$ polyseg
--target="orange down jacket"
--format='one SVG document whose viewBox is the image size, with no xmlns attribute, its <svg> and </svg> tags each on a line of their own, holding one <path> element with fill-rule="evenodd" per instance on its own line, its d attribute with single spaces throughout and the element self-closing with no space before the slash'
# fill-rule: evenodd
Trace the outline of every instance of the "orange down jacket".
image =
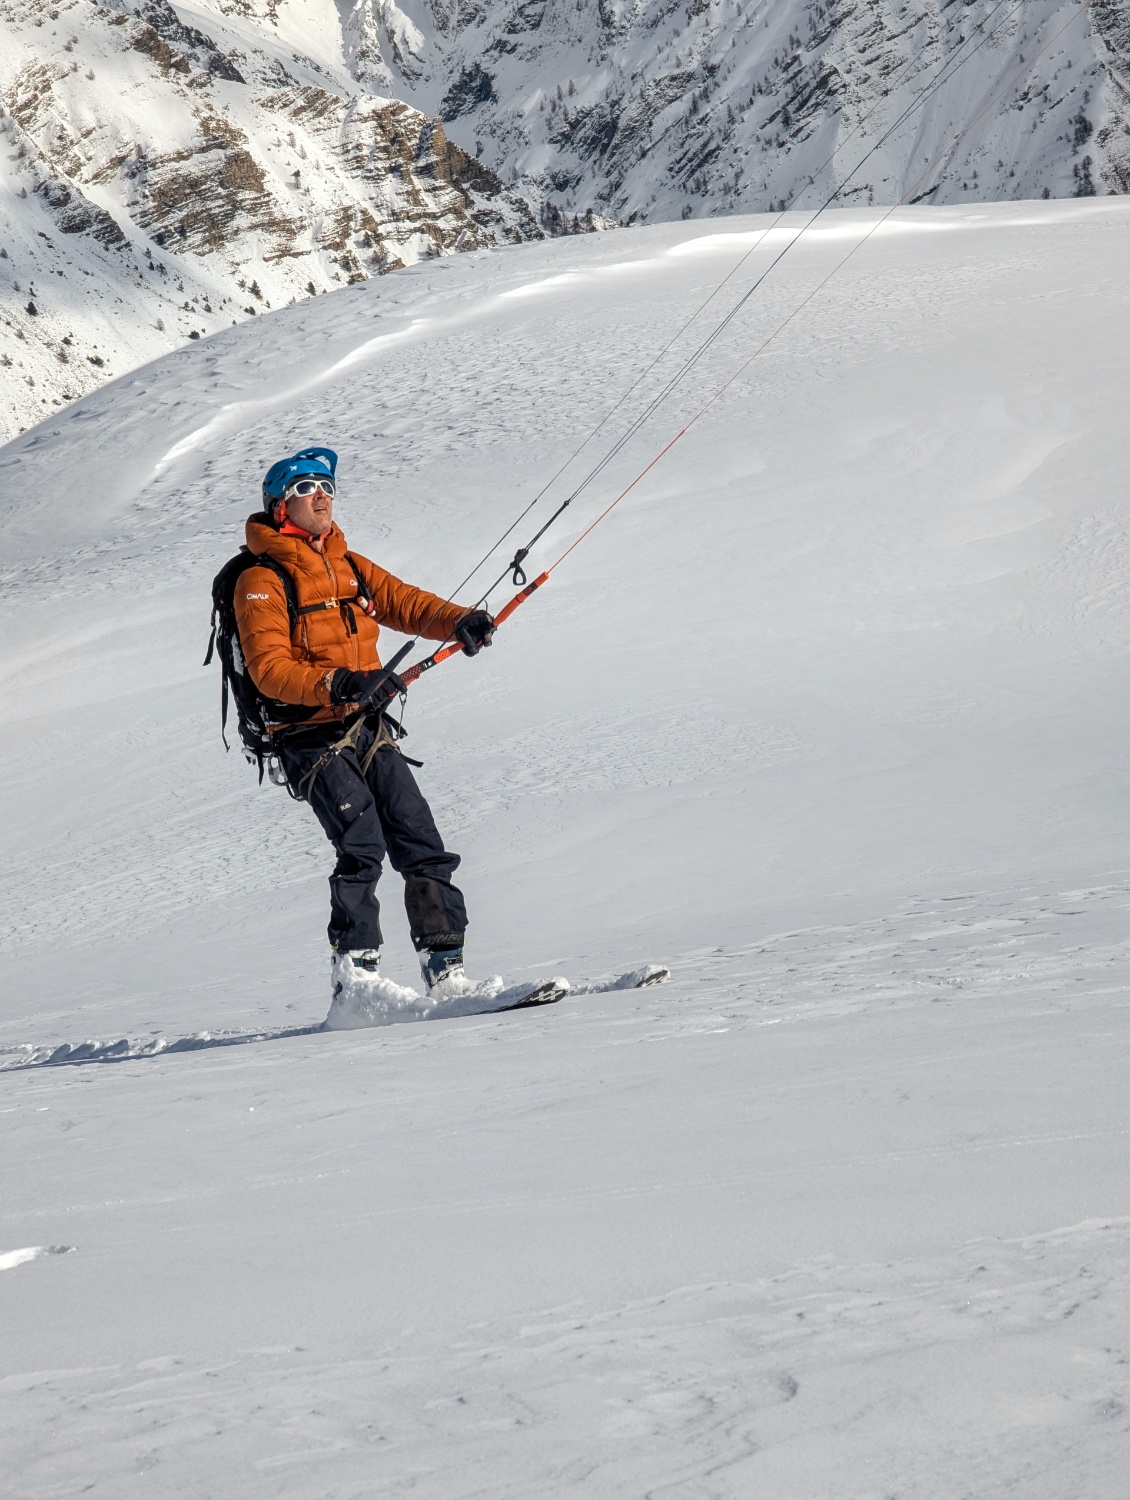
<svg viewBox="0 0 1130 1500">
<path fill-rule="evenodd" d="M 371 670 L 381 667 L 376 645 L 382 623 L 399 632 L 443 641 L 468 610 L 406 583 L 355 553 L 360 580 L 348 561 L 346 540 L 336 523 L 324 537 L 320 553 L 302 537 L 281 534 L 259 513 L 246 522 L 246 545 L 255 556 L 270 555 L 287 569 L 294 581 L 299 607 L 330 601 L 351 600 L 360 591 L 373 601 L 372 617 L 356 604 L 322 609 L 300 616 L 292 633 L 282 581 L 270 568 L 249 566 L 239 577 L 234 600 L 241 648 L 252 680 L 264 695 L 283 702 L 320 709 L 307 723 L 345 717 L 349 709 L 330 705 L 329 683 L 336 669 Z"/>
</svg>

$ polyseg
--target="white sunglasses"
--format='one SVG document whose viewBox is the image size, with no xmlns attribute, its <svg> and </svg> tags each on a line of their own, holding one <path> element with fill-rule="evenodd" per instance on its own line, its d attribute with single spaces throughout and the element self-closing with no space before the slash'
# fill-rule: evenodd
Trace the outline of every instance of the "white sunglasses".
<svg viewBox="0 0 1130 1500">
<path fill-rule="evenodd" d="M 284 491 L 282 499 L 292 496 L 306 497 L 313 494 L 316 490 L 321 489 L 330 499 L 334 498 L 336 491 L 334 481 L 328 477 L 318 478 L 302 477 L 291 482 Z"/>
</svg>

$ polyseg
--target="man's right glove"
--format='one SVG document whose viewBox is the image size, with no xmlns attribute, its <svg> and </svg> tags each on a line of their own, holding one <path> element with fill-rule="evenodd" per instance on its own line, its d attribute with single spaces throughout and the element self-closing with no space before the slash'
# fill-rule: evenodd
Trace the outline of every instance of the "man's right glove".
<svg viewBox="0 0 1130 1500">
<path fill-rule="evenodd" d="M 496 628 L 493 616 L 483 610 L 473 610 L 463 616 L 454 629 L 453 634 L 455 638 L 462 645 L 465 656 L 474 656 L 483 646 L 490 646 Z"/>
<path fill-rule="evenodd" d="M 383 669 L 361 671 L 339 668 L 333 673 L 329 688 L 330 700 L 334 706 L 353 704 L 375 710 L 382 707 L 400 694 L 407 691 L 407 686 L 397 674 Z"/>
</svg>

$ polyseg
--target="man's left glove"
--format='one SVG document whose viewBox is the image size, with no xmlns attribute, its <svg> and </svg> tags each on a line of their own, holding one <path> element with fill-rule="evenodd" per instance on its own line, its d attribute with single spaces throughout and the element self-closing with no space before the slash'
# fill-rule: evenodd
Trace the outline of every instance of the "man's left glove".
<svg viewBox="0 0 1130 1500">
<path fill-rule="evenodd" d="M 354 704 L 376 710 L 407 690 L 407 686 L 397 674 L 383 669 L 361 671 L 339 668 L 332 675 L 329 686 L 330 702 L 335 706 Z"/>
<path fill-rule="evenodd" d="M 490 646 L 496 628 L 493 616 L 482 610 L 473 610 L 464 616 L 456 626 L 453 633 L 456 640 L 460 641 L 465 655 L 474 656 L 483 646 Z"/>
</svg>

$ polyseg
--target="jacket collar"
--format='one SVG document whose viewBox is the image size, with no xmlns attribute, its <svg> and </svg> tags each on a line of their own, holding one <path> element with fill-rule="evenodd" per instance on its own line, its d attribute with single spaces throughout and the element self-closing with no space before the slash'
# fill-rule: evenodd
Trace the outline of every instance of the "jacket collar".
<svg viewBox="0 0 1130 1500">
<path fill-rule="evenodd" d="M 245 536 L 248 548 L 255 556 L 269 555 L 287 567 L 300 569 L 313 566 L 322 558 L 335 559 L 344 557 L 347 548 L 344 536 L 337 524 L 333 523 L 329 532 L 325 534 L 320 555 L 303 536 L 281 532 L 260 512 L 249 517 L 246 523 Z"/>
</svg>

